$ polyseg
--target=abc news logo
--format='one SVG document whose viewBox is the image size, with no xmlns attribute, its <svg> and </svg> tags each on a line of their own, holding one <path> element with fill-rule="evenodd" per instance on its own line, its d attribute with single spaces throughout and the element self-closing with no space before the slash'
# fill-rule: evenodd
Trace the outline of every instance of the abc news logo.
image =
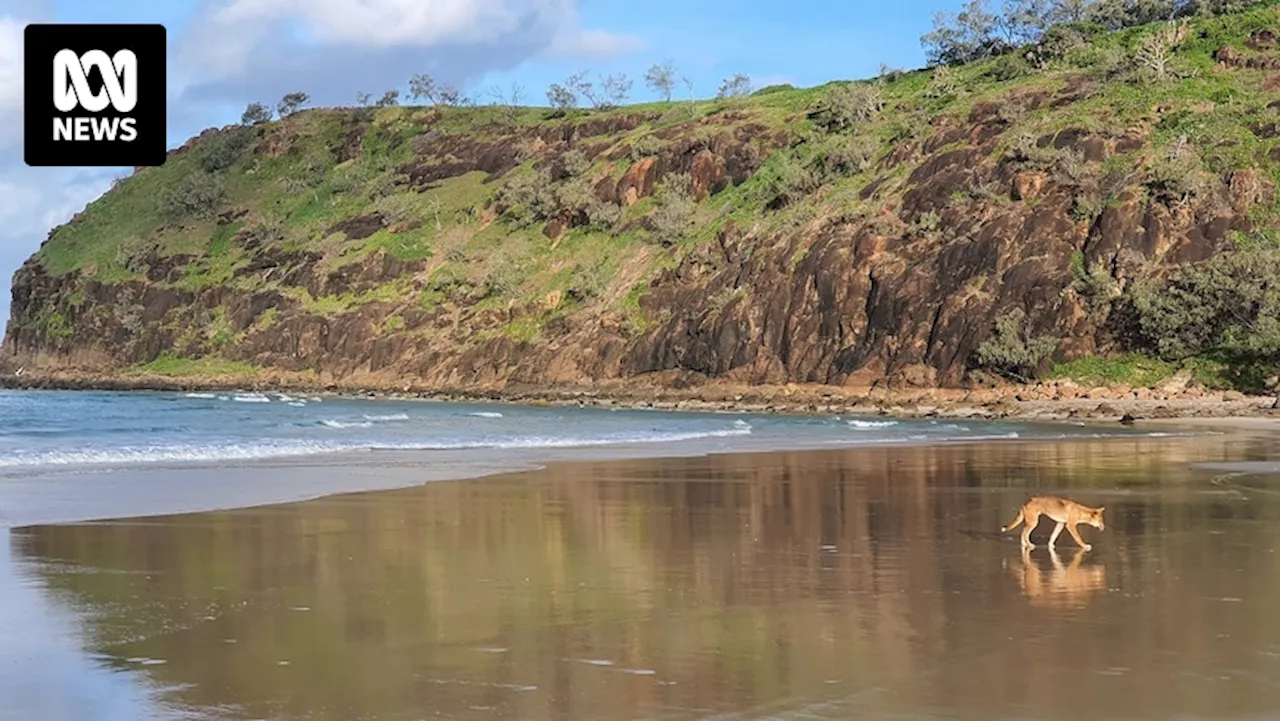
<svg viewBox="0 0 1280 721">
<path fill-rule="evenodd" d="M 161 25 L 106 24 L 102 25 L 34 24 L 26 26 L 24 54 L 24 146 L 26 164 L 33 166 L 162 166 L 166 156 L 166 103 L 165 28 Z"/>
<path fill-rule="evenodd" d="M 92 113 L 100 113 L 110 105 L 119 114 L 129 113 L 137 106 L 137 62 L 135 53 L 124 49 L 109 57 L 104 51 L 92 50 L 80 56 L 70 50 L 61 50 L 54 57 L 54 76 L 53 83 L 54 105 L 61 113 L 72 113 L 79 108 Z M 54 140 L 95 141 L 113 141 L 132 142 L 137 138 L 136 119 L 128 116 L 116 117 L 76 116 L 78 117 L 54 117 Z M 91 90 L 86 68 L 97 68 L 103 77 L 103 92 L 95 94 Z"/>
</svg>

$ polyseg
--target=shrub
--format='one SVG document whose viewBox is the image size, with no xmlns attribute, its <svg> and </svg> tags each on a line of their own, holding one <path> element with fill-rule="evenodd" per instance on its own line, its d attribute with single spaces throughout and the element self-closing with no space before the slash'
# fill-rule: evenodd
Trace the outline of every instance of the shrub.
<svg viewBox="0 0 1280 721">
<path fill-rule="evenodd" d="M 242 115 L 241 122 L 244 125 L 251 125 L 268 122 L 272 119 L 272 112 L 262 103 L 255 102 L 248 105 Z"/>
<path fill-rule="evenodd" d="M 940 66 L 933 69 L 931 80 L 925 91 L 925 96 L 934 99 L 942 99 L 950 97 L 958 91 L 959 87 L 955 72 L 948 66 Z"/>
<path fill-rule="evenodd" d="M 293 114 L 309 101 L 309 95 L 304 92 L 291 92 L 284 95 L 277 105 L 277 112 L 280 118 L 284 118 Z"/>
<path fill-rule="evenodd" d="M 846 137 L 836 136 L 819 143 L 814 148 L 810 163 L 818 178 L 822 181 L 838 177 L 851 177 L 866 171 L 872 166 L 880 145 L 872 139 L 860 137 Z"/>
<path fill-rule="evenodd" d="M 1280 249 L 1260 248 L 1221 253 L 1202 263 L 1183 267 L 1170 277 L 1139 280 L 1126 291 L 1125 300 L 1131 306 L 1141 345 L 1168 360 L 1179 360 L 1201 355 L 1218 355 L 1235 363 L 1280 362 Z"/>
<path fill-rule="evenodd" d="M 821 181 L 813 169 L 793 154 L 784 152 L 777 155 L 752 178 L 757 182 L 755 193 L 759 201 L 768 208 L 776 210 L 802 198 L 820 187 Z"/>
<path fill-rule="evenodd" d="M 1185 24 L 1174 27 L 1162 27 L 1142 39 L 1134 55 L 1134 63 L 1152 79 L 1158 82 L 1178 74 L 1174 67 L 1174 52 L 1185 37 L 1187 32 Z"/>
<path fill-rule="evenodd" d="M 810 113 L 810 117 L 816 124 L 830 132 L 839 132 L 872 120 L 883 108 L 882 94 L 878 85 L 867 83 L 855 83 L 835 86 L 827 91 L 818 101 Z"/>
<path fill-rule="evenodd" d="M 1064 185 L 1077 188 L 1093 183 L 1096 172 L 1095 168 L 1089 164 L 1082 151 L 1076 148 L 1067 147 L 1061 150 L 1057 155 L 1054 169 L 1058 182 Z"/>
<path fill-rule="evenodd" d="M 1086 191 L 1076 192 L 1071 202 L 1070 215 L 1075 220 L 1091 223 L 1099 217 L 1106 207 L 1105 203 L 1097 194 Z"/>
<path fill-rule="evenodd" d="M 617 205 L 600 200 L 597 196 L 588 178 L 584 176 L 579 176 L 570 179 L 555 189 L 556 215 L 568 216 L 574 224 L 600 230 L 610 229 L 621 218 L 621 208 Z"/>
<path fill-rule="evenodd" d="M 566 292 L 569 298 L 578 302 L 584 302 L 603 295 L 608 287 L 608 269 L 605 263 L 599 262 L 591 266 L 577 265 L 571 275 Z"/>
<path fill-rule="evenodd" d="M 1027 75 L 1031 69 L 1030 65 L 1024 60 L 1014 55 L 1001 55 L 992 65 L 985 74 L 989 77 L 998 82 L 1010 81 Z"/>
<path fill-rule="evenodd" d="M 664 145 L 662 141 L 656 137 L 651 135 L 645 135 L 635 139 L 630 145 L 629 150 L 629 156 L 633 162 L 644 158 L 658 155 L 661 151 Z"/>
<path fill-rule="evenodd" d="M 492 267 L 483 279 L 478 300 L 485 297 L 510 295 L 516 290 L 519 284 L 518 279 L 519 268 L 510 257 L 506 257 Z"/>
<path fill-rule="evenodd" d="M 667 175 L 661 184 L 656 194 L 657 206 L 650 215 L 648 221 L 654 237 L 663 247 L 675 244 L 683 240 L 692 226 L 697 209 L 697 205 L 690 192 L 691 177 L 685 173 Z"/>
<path fill-rule="evenodd" d="M 1101 310 L 1109 306 L 1112 300 L 1118 295 L 1119 285 L 1109 272 L 1104 267 L 1087 268 L 1082 251 L 1076 250 L 1070 260 L 1070 268 L 1074 278 L 1069 288 L 1078 294 L 1091 310 Z"/>
<path fill-rule="evenodd" d="M 978 366 L 1019 382 L 1028 382 L 1032 377 L 1036 368 L 1056 350 L 1058 340 L 1048 336 L 1030 337 L 1024 330 L 1026 315 L 1022 309 L 1016 308 L 997 319 L 994 336 L 979 345 L 976 356 Z"/>
<path fill-rule="evenodd" d="M 1070 55 L 1088 44 L 1089 40 L 1089 35 L 1085 28 L 1077 24 L 1063 24 L 1053 26 L 1046 31 L 1034 51 L 1035 63 L 1042 67 L 1048 63 L 1066 60 Z"/>
<path fill-rule="evenodd" d="M 561 161 L 565 174 L 571 178 L 578 177 L 587 171 L 590 167 L 591 163 L 579 149 L 572 149 L 561 155 Z"/>
<path fill-rule="evenodd" d="M 931 236 L 938 232 L 941 226 L 941 217 L 934 211 L 930 210 L 921 214 L 911 226 L 911 231 L 918 235 L 926 237 Z"/>
<path fill-rule="evenodd" d="M 194 172 L 185 174 L 176 182 L 163 188 L 157 196 L 158 210 L 168 222 L 176 222 L 190 218 L 204 219 L 212 216 L 222 201 L 225 191 L 222 182 L 216 177 L 207 173 Z"/>
<path fill-rule="evenodd" d="M 124 240 L 117 248 L 115 256 L 116 264 L 127 271 L 139 275 L 145 275 L 149 267 L 151 257 L 158 251 L 158 246 L 153 242 L 148 242 L 134 236 Z"/>
<path fill-rule="evenodd" d="M 724 80 L 718 90 L 716 98 L 721 100 L 742 98 L 751 94 L 752 90 L 751 78 L 747 74 L 738 73 Z"/>
<path fill-rule="evenodd" d="M 621 210 L 617 205 L 600 200 L 596 195 L 587 171 L 591 165 L 578 150 L 566 152 L 561 158 L 565 179 L 558 183 L 553 182 L 551 170 L 545 168 L 529 173 L 512 173 L 499 188 L 494 199 L 500 212 L 519 227 L 527 227 L 539 222 L 559 218 L 570 221 L 574 225 L 604 229 L 612 227 L 621 216 Z"/>
<path fill-rule="evenodd" d="M 501 213 L 519 227 L 528 227 L 540 221 L 548 219 L 555 214 L 556 202 L 549 171 L 543 169 L 531 173 L 519 172 L 510 174 L 498 189 L 496 201 Z"/>
<path fill-rule="evenodd" d="M 556 83 L 552 83 L 549 87 L 546 94 L 550 105 L 557 110 L 566 110 L 577 106 L 578 100 L 577 95 L 571 90 L 563 85 Z"/>
<path fill-rule="evenodd" d="M 298 178 L 307 188 L 314 188 L 324 183 L 329 168 L 331 164 L 330 158 L 326 152 L 315 152 L 308 155 L 299 165 Z"/>
<path fill-rule="evenodd" d="M 1002 159 L 1006 161 L 1017 165 L 1035 168 L 1045 167 L 1053 160 L 1054 150 L 1050 147 L 1040 147 L 1036 136 L 1029 132 L 1023 132 L 1014 137 L 1003 153 Z"/>
<path fill-rule="evenodd" d="M 795 86 L 787 83 L 768 85 L 756 91 L 751 95 L 758 97 L 772 94 L 780 92 L 795 90 Z"/>
<path fill-rule="evenodd" d="M 1213 180 L 1204 169 L 1199 155 L 1184 137 L 1176 141 L 1172 147 L 1150 164 L 1144 183 L 1151 196 L 1152 200 L 1170 205 L 1178 205 L 1186 202 L 1193 197 L 1203 197 L 1211 194 Z"/>
<path fill-rule="evenodd" d="M 245 150 L 255 137 L 255 131 L 249 127 L 237 127 L 219 133 L 198 144 L 194 150 L 193 155 L 198 165 L 207 173 L 216 173 L 231 167 L 241 158 Z"/>
<path fill-rule="evenodd" d="M 779 151 L 751 178 L 754 184 L 753 193 L 758 201 L 770 209 L 776 210 L 791 204 L 827 184 L 842 178 L 855 176 L 871 168 L 881 146 L 874 139 L 862 137 L 828 136 L 810 140 L 798 149 Z"/>
<path fill-rule="evenodd" d="M 1122 50 L 1113 46 L 1098 47 L 1094 45 L 1086 45 L 1067 52 L 1067 62 L 1080 69 L 1089 70 L 1091 75 L 1100 79 L 1105 79 L 1116 75 L 1126 68 L 1129 60 Z"/>
</svg>

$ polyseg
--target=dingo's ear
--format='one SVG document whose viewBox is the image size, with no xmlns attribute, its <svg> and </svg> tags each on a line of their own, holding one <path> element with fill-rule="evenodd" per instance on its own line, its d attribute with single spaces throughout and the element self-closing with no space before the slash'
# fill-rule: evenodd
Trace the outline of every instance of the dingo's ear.
<svg viewBox="0 0 1280 721">
<path fill-rule="evenodd" d="M 1097 509 L 1099 513 L 1101 513 L 1105 510 L 1105 506 L 1101 506 Z"/>
</svg>

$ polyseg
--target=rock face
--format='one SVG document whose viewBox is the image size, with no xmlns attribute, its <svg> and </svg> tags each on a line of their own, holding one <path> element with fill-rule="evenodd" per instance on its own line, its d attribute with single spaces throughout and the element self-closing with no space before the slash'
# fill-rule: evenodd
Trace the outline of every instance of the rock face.
<svg viewBox="0 0 1280 721">
<path fill-rule="evenodd" d="M 1143 192 L 1141 176 L 1108 180 L 1109 201 L 1082 213 L 1087 181 L 1048 162 L 1036 165 L 1005 150 L 1018 132 L 1009 112 L 1068 105 L 1087 92 L 1071 82 L 1057 92 L 1016 93 L 998 106 L 980 103 L 964 115 L 943 115 L 874 159 L 874 175 L 857 193 L 860 210 L 849 212 L 820 200 L 797 223 L 715 216 L 706 240 L 669 251 L 665 270 L 640 274 L 627 264 L 594 296 L 572 287 L 500 304 L 473 283 L 435 288 L 439 259 L 399 260 L 382 250 L 339 263 L 324 252 L 237 234 L 248 258 L 225 279 L 196 288 L 180 282 L 193 256 L 158 252 L 142 259 L 143 274 L 126 281 L 104 280 L 87 267 L 55 274 L 36 256 L 14 275 L 12 311 L 2 350 L 9 366 L 105 373 L 167 356 L 195 358 L 212 355 L 266 369 L 315 373 L 319 380 L 403 380 L 421 388 L 583 385 L 629 378 L 677 388 L 716 380 L 741 384 L 816 384 L 921 388 L 964 386 L 978 346 L 993 333 L 995 319 L 1016 309 L 1026 313 L 1028 333 L 1056 338 L 1058 361 L 1106 351 L 1116 342 L 1108 322 L 1074 289 L 1079 266 L 1107 277 L 1120 289 L 1138 275 L 1206 258 L 1228 245 L 1233 232 L 1251 232 L 1250 210 L 1273 201 L 1275 188 L 1253 169 L 1236 170 L 1193 197 L 1167 201 Z M 797 142 L 792 132 L 721 114 L 687 129 L 658 129 L 662 147 L 614 172 L 629 148 L 608 134 L 625 134 L 655 118 L 633 113 L 529 130 L 524 151 L 513 136 L 477 139 L 425 131 L 409 139 L 417 158 L 399 169 L 408 187 L 421 190 L 479 170 L 489 183 L 513 171 L 525 151 L 556 177 L 570 148 L 607 167 L 590 185 L 598 201 L 626 209 L 653 195 L 664 176 L 687 172 L 692 197 L 715 209 L 721 193 L 750 181 L 770 155 Z M 1032 138 L 1035 147 L 1086 168 L 1144 147 L 1149 131 L 1137 125 L 1110 133 L 1071 127 Z M 417 228 L 370 209 L 323 229 L 322 235 L 359 239 Z M 332 134 L 334 162 L 352 162 L 373 130 L 363 120 Z M 287 157 L 293 134 L 269 131 L 257 152 Z M 548 221 L 538 231 L 556 243 L 578 222 L 576 216 Z M 533 338 L 503 331 L 535 317 L 543 324 Z M 344 307 L 326 307 L 317 299 L 374 294 Z M 467 211 L 482 224 L 497 222 L 492 204 Z M 620 300 L 640 282 L 633 309 L 624 313 Z M 651 267 L 664 250 L 656 247 L 637 256 Z M 1225 66 L 1242 63 L 1235 51 L 1216 53 Z M 1256 35 L 1256 46 L 1273 47 L 1274 36 Z"/>
</svg>

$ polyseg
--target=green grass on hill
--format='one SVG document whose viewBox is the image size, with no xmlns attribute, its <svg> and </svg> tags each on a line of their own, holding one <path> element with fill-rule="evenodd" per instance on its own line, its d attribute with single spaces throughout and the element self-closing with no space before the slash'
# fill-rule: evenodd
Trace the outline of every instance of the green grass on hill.
<svg viewBox="0 0 1280 721">
<path fill-rule="evenodd" d="M 136 365 L 125 371 L 132 375 L 152 375 L 176 377 L 208 377 L 231 376 L 248 376 L 262 369 L 246 363 L 230 361 L 215 357 L 189 358 L 178 358 L 165 354 L 148 363 Z"/>
<path fill-rule="evenodd" d="M 945 128 L 971 126 L 970 115 L 985 108 L 1006 123 L 991 161 L 1017 156 L 1026 168 L 1098 186 L 1080 193 L 1072 215 L 1091 224 L 1115 198 L 1108 180 L 1141 167 L 1143 203 L 1160 193 L 1193 197 L 1210 181 L 1247 168 L 1280 187 L 1280 140 L 1261 129 L 1277 120 L 1273 72 L 1216 65 L 1212 55 L 1225 44 L 1251 56 L 1246 41 L 1254 31 L 1279 27 L 1278 2 L 1267 1 L 1239 13 L 1188 19 L 1159 76 L 1143 57 L 1153 38 L 1177 25 L 1160 23 L 1110 32 L 1088 31 L 1078 45 L 1036 67 L 1016 53 L 978 62 L 808 88 L 773 86 L 740 98 L 641 103 L 607 110 L 485 107 L 455 108 L 397 107 L 304 110 L 288 118 L 250 127 L 228 127 L 161 166 L 129 176 L 55 232 L 35 257 L 46 270 L 110 283 L 142 278 L 154 259 L 190 256 L 173 279 L 156 281 L 193 292 L 218 287 L 281 291 L 317 315 L 340 315 L 376 301 L 401 304 L 378 328 L 380 333 L 407 333 L 401 312 L 449 304 L 464 294 L 483 308 L 537 308 L 556 293 L 565 298 L 558 306 L 530 312 L 491 331 L 534 342 L 555 316 L 605 302 L 631 332 L 640 332 L 658 320 L 644 317 L 637 302 L 644 282 L 712 244 L 727 221 L 758 232 L 755 237 L 799 236 L 788 263 L 794 270 L 807 252 L 805 227 L 823 218 L 871 219 L 900 200 L 919 157 L 893 165 L 884 158 Z M 622 210 L 597 200 L 593 188 L 603 176 L 617 181 L 639 158 L 741 131 L 754 139 L 778 132 L 787 138 L 747 181 L 694 204 L 673 187 Z M 284 286 L 281 273 L 245 272 L 258 253 L 319 252 L 323 271 L 335 271 L 382 253 L 426 268 L 369 291 L 314 297 L 301 285 Z M 485 143 L 519 152 L 519 165 L 496 178 L 473 168 L 418 187 L 407 187 L 401 170 L 414 164 L 467 166 L 454 155 L 433 156 L 434 147 L 464 148 Z M 1084 380 L 1149 385 L 1174 372 L 1172 362 L 1127 357 L 1077 360 L 1054 371 Z M 1146 137 L 1141 148 L 1094 165 L 1033 141 L 1082 128 L 1116 137 L 1131 130 Z M 552 182 L 547 169 L 570 158 L 536 150 L 539 143 L 606 120 L 640 115 L 648 118 L 637 127 L 577 137 L 573 148 L 598 151 L 563 179 Z M 1256 230 L 1238 237 L 1240 245 L 1276 245 L 1280 201 L 1275 194 L 1249 211 Z M 1007 189 L 975 185 L 952 194 L 952 208 L 983 201 L 1010 202 Z M 388 226 L 359 239 L 334 229 L 338 224 L 375 212 Z M 587 217 L 586 224 L 550 238 L 547 219 L 556 214 Z M 947 235 L 937 214 L 912 220 L 912 233 Z M 217 363 L 161 357 L 148 372 L 198 362 L 202 373 L 219 372 Z M 51 335 L 71 333 L 59 316 L 45 314 L 42 327 Z M 1051 100 L 1071 93 L 1067 101 L 1028 103 L 1038 93 Z M 882 189 L 877 198 L 862 192 L 874 182 Z M 968 145 L 964 138 L 938 150 Z M 498 215 L 499 200 L 513 207 Z"/>
</svg>

